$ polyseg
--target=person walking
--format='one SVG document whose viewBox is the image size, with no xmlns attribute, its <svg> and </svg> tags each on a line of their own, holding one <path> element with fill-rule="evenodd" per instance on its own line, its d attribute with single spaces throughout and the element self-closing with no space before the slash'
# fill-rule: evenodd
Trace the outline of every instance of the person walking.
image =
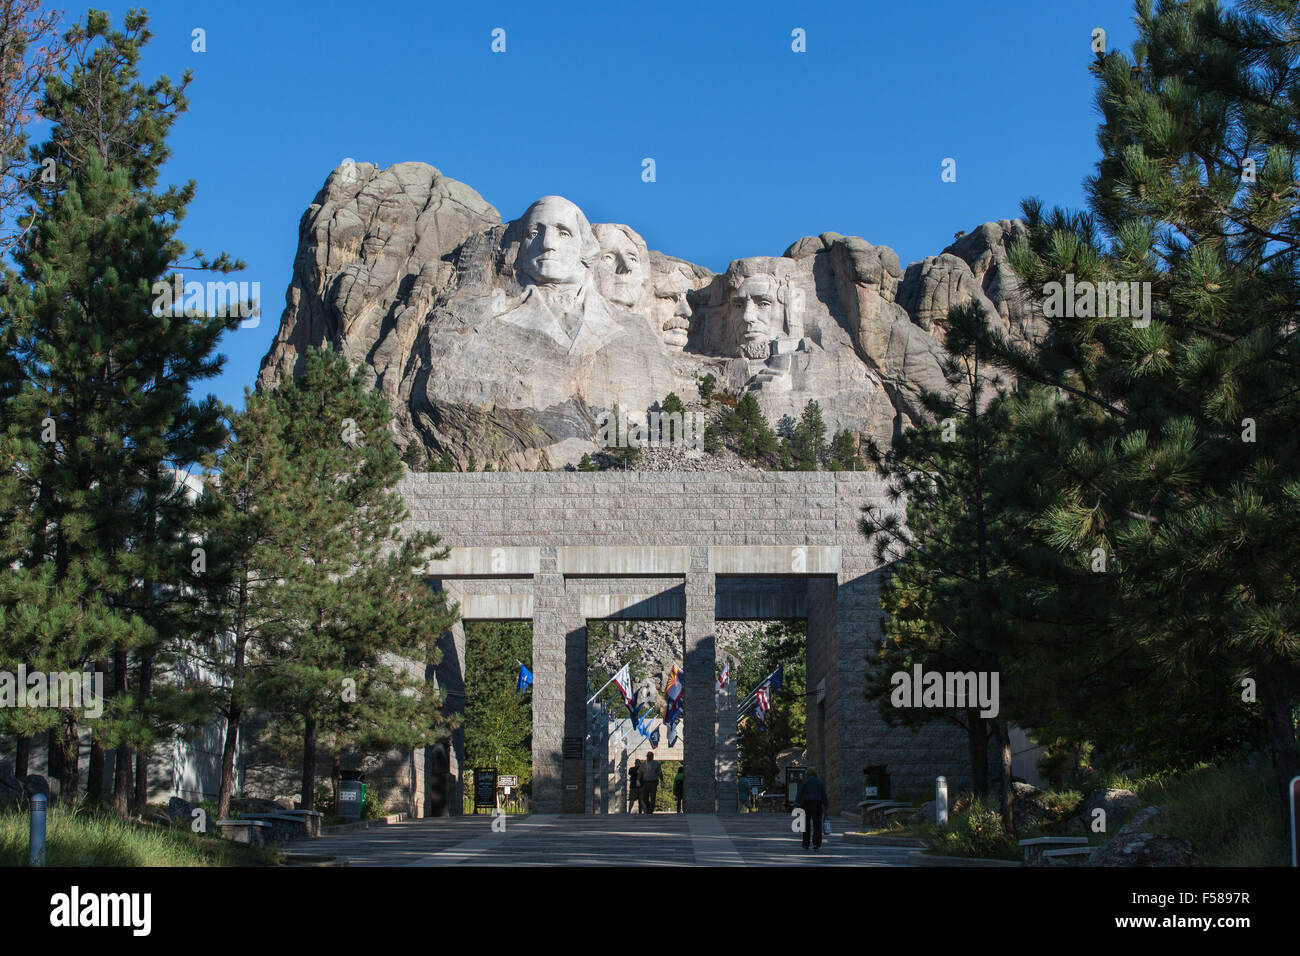
<svg viewBox="0 0 1300 956">
<path fill-rule="evenodd" d="M 683 812 L 684 776 L 684 768 L 679 765 L 673 780 L 673 792 L 676 804 L 676 812 L 679 813 Z"/>
<path fill-rule="evenodd" d="M 804 830 L 802 836 L 802 845 L 805 850 L 809 849 L 811 835 L 814 853 L 820 851 L 823 833 L 823 819 L 828 803 L 828 797 L 824 784 L 817 776 L 815 770 L 810 768 L 799 785 L 796 796 L 796 806 L 804 811 Z"/>
<path fill-rule="evenodd" d="M 641 791 L 641 760 L 637 759 L 633 767 L 628 770 L 628 813 L 644 812 Z"/>
<path fill-rule="evenodd" d="M 641 769 L 642 789 L 643 804 L 645 808 L 643 812 L 650 813 L 654 812 L 660 775 L 660 763 L 655 761 L 653 750 L 647 754 L 647 758 Z"/>
</svg>

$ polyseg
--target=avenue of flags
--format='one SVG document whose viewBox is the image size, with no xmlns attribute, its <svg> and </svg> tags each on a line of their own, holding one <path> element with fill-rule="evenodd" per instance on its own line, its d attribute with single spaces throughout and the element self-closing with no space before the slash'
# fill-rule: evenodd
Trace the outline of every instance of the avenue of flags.
<svg viewBox="0 0 1300 956">
<path fill-rule="evenodd" d="M 655 746 L 660 744 L 659 728 L 650 729 L 645 722 L 653 707 L 652 701 L 640 702 L 633 690 L 629 664 L 625 664 L 601 689 L 611 683 L 615 683 L 629 714 L 639 732 Z M 668 746 L 675 746 L 678 738 L 678 726 L 684 714 L 684 689 L 682 668 L 674 664 L 671 668 L 664 687 L 665 704 L 662 721 L 667 733 Z M 737 708 L 737 724 L 752 712 L 757 718 L 760 730 L 766 730 L 766 716 L 771 707 L 771 695 L 781 690 L 783 679 L 783 664 L 764 679 L 758 686 Z M 520 661 L 516 689 L 521 695 L 533 682 L 533 673 Z M 730 677 L 730 661 L 726 661 L 717 680 L 718 690 L 724 690 Z M 595 700 L 601 690 L 588 701 Z"/>
<path fill-rule="evenodd" d="M 758 720 L 760 730 L 766 730 L 765 719 L 771 705 L 771 695 L 780 691 L 783 680 L 783 665 L 781 665 L 759 684 L 757 688 L 740 704 L 737 710 L 737 724 L 752 711 Z"/>
</svg>

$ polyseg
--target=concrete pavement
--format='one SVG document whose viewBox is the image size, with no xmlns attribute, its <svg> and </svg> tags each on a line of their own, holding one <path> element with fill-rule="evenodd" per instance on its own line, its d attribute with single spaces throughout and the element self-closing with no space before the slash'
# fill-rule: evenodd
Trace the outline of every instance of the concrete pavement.
<svg viewBox="0 0 1300 956">
<path fill-rule="evenodd" d="M 504 832 L 494 832 L 489 815 L 420 819 L 296 844 L 294 851 L 345 858 L 350 866 L 435 866 L 465 864 L 484 866 L 607 866 L 630 865 L 669 866 L 809 865 L 816 866 L 908 866 L 908 847 L 846 845 L 841 836 L 848 821 L 832 820 L 836 833 L 825 838 L 821 852 L 804 851 L 788 816 L 775 814 L 743 814 L 736 816 L 661 813 L 650 815 L 507 815 Z"/>
</svg>

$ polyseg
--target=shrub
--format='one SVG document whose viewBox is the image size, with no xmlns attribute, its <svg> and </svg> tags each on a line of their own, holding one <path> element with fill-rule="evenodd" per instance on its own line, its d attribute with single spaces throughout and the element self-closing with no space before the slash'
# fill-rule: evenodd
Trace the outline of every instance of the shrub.
<svg viewBox="0 0 1300 956">
<path fill-rule="evenodd" d="M 926 828 L 924 839 L 929 847 L 940 855 L 976 858 L 1020 859 L 1019 843 L 1005 832 L 998 810 L 985 805 L 982 800 L 975 799 L 965 809 L 951 813 L 948 824 L 944 826 L 932 825 Z"/>
</svg>

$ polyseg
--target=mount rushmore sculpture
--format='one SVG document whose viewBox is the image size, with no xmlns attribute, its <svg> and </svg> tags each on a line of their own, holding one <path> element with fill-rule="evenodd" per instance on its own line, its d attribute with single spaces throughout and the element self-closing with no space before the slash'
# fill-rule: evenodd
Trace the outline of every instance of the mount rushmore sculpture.
<svg viewBox="0 0 1300 956">
<path fill-rule="evenodd" d="M 902 269 L 892 249 L 830 232 L 797 240 L 783 255 L 736 259 L 722 274 L 648 249 L 640 234 L 625 224 L 589 223 L 579 206 L 560 196 L 541 197 L 510 223 L 470 188 L 419 162 L 379 168 L 347 162 L 335 170 L 301 220 L 298 252 L 277 337 L 262 364 L 257 384 L 268 389 L 301 369 L 307 348 L 329 344 L 369 371 L 396 413 L 395 436 L 403 448 L 413 442 L 458 464 L 511 469 L 558 468 L 595 449 L 601 416 L 619 409 L 642 417 L 671 391 L 690 402 L 706 373 L 728 394 L 754 393 L 769 420 L 798 415 L 810 399 L 820 403 L 827 425 L 884 441 L 921 416 L 920 390 L 941 388 L 942 323 L 950 307 L 976 301 L 1014 339 L 1036 338 L 1042 323 L 1023 305 L 1006 253 L 1025 228 L 1019 221 L 988 222 L 935 256 Z"/>
</svg>

